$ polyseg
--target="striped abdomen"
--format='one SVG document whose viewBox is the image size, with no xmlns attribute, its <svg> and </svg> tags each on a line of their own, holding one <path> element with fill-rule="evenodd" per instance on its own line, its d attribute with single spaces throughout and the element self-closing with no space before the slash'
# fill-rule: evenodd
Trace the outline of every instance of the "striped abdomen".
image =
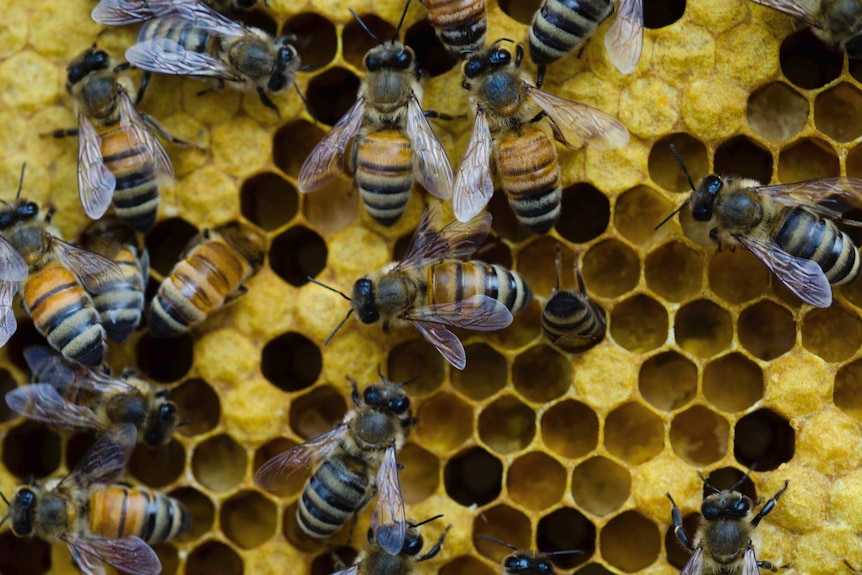
<svg viewBox="0 0 862 575">
<path fill-rule="evenodd" d="M 542 324 L 543 332 L 549 340 L 567 351 L 574 352 L 585 351 L 600 342 L 604 337 L 606 329 L 605 311 L 586 297 L 571 290 L 562 290 L 554 292 L 545 305 L 542 316 Z"/>
<path fill-rule="evenodd" d="M 543 132 L 532 126 L 522 126 L 521 135 L 513 132 L 505 133 L 497 139 L 495 157 L 501 188 L 506 193 L 510 206 L 522 224 L 536 233 L 545 233 L 553 227 L 560 215 L 562 193 L 560 181 L 560 170 L 557 151 L 553 141 Z"/>
<path fill-rule="evenodd" d="M 849 236 L 838 228 L 833 221 L 822 217 L 802 207 L 784 207 L 773 229 L 772 238 L 782 250 L 794 256 L 815 261 L 822 269 L 830 284 L 837 286 L 853 281 L 860 275 L 860 257 L 858 249 Z"/>
<path fill-rule="evenodd" d="M 206 53 L 220 61 L 220 53 L 221 43 L 217 35 L 211 35 L 205 27 L 197 26 L 193 21 L 176 16 L 169 15 L 145 22 L 139 31 L 137 41 L 140 43 L 161 38 L 169 39 L 180 45 L 186 50 L 198 53 Z M 183 67 L 177 66 L 178 73 Z M 188 75 L 195 76 L 192 71 Z"/>
<path fill-rule="evenodd" d="M 120 267 L 124 275 L 124 279 L 111 284 L 99 294 L 93 294 L 93 300 L 96 308 L 99 313 L 101 322 L 108 336 L 112 341 L 125 342 L 141 322 L 144 305 L 144 278 L 135 247 L 123 246 L 114 258 L 114 262 Z"/>
<path fill-rule="evenodd" d="M 318 467 L 305 486 L 297 508 L 297 519 L 300 529 L 308 536 L 314 538 L 326 538 L 338 531 L 367 500 L 370 481 L 370 471 L 366 463 L 360 459 L 346 456 L 335 456 L 324 460 Z"/>
<path fill-rule="evenodd" d="M 448 303 L 463 301 L 475 295 L 485 295 L 498 300 L 514 314 L 528 305 L 532 300 L 533 295 L 530 289 L 518 274 L 499 265 L 475 261 L 462 262 L 455 260 L 446 260 L 428 267 L 428 304 Z M 476 310 L 464 309 L 463 314 L 467 315 Z"/>
<path fill-rule="evenodd" d="M 370 216 L 381 225 L 390 226 L 400 218 L 406 208 L 413 183 L 413 152 L 410 142 L 399 130 L 383 130 L 359 136 L 354 142 L 354 155 L 355 177 L 361 198 Z"/>
<path fill-rule="evenodd" d="M 151 544 L 173 540 L 189 529 L 190 523 L 189 514 L 182 504 L 175 499 L 151 490 L 121 486 L 111 486 L 94 490 L 89 497 L 89 526 L 92 533 L 106 538 L 115 539 L 136 536 Z"/>
<path fill-rule="evenodd" d="M 529 32 L 529 50 L 532 61 L 538 65 L 546 65 L 556 61 L 578 46 L 582 41 L 592 35 L 600 24 L 610 16 L 614 9 L 613 0 L 544 0 L 541 6 L 534 16 Z"/>
<path fill-rule="evenodd" d="M 105 332 L 99 321 L 99 316 L 90 297 L 73 274 L 58 262 L 51 262 L 40 270 L 32 273 L 21 285 L 22 300 L 38 331 L 46 337 L 51 346 L 70 360 L 86 365 L 98 366 L 102 363 L 105 351 Z"/>
<path fill-rule="evenodd" d="M 204 321 L 210 314 L 220 309 L 227 298 L 239 290 L 243 281 L 253 273 L 251 266 L 233 248 L 220 238 L 212 238 L 194 247 L 186 258 L 177 263 L 169 276 L 163 280 L 148 312 L 148 327 L 153 337 L 168 337 L 180 335 Z"/>
<path fill-rule="evenodd" d="M 428 11 L 428 18 L 442 44 L 452 56 L 459 59 L 463 57 L 464 53 L 474 52 L 484 47 L 487 25 L 485 5 L 484 0 L 422 0 Z"/>
</svg>

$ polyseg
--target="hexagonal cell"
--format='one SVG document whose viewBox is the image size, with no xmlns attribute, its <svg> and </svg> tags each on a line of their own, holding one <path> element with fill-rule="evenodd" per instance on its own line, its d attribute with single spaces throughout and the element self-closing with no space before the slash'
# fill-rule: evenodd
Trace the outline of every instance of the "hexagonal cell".
<svg viewBox="0 0 862 575">
<path fill-rule="evenodd" d="M 415 51 L 417 67 L 425 72 L 432 78 L 443 74 L 454 68 L 458 63 L 443 46 L 440 42 L 427 18 L 423 18 L 406 30 L 404 42 Z"/>
<path fill-rule="evenodd" d="M 345 60 L 360 70 L 364 70 L 364 58 L 369 50 L 379 45 L 378 41 L 362 28 L 355 18 L 351 18 L 347 23 L 342 31 L 343 53 Z M 395 35 L 395 26 L 373 14 L 360 14 L 359 17 L 365 26 L 379 38 L 392 39 Z"/>
<path fill-rule="evenodd" d="M 330 549 L 320 554 L 313 559 L 311 565 L 310 575 L 330 575 L 342 569 L 344 565 L 352 565 L 355 561 L 358 555 L 357 551 L 351 547 L 343 545 L 334 549 Z"/>
<path fill-rule="evenodd" d="M 293 17 L 284 24 L 281 35 L 294 34 L 299 40 L 295 45 L 303 66 L 307 66 L 315 69 L 323 67 L 334 59 L 336 55 L 338 40 L 335 25 L 323 16 L 313 13 L 304 13 Z"/>
<path fill-rule="evenodd" d="M 242 558 L 226 544 L 211 540 L 193 549 L 187 557 L 185 571 L 186 575 L 210 575 L 214 573 L 221 575 L 242 575 L 244 571 Z"/>
<path fill-rule="evenodd" d="M 28 421 L 9 431 L 3 439 L 2 460 L 4 465 L 9 472 L 20 478 L 32 477 L 37 478 L 46 477 L 55 471 L 60 463 L 60 438 L 55 432 L 40 424 Z"/>
<path fill-rule="evenodd" d="M 655 240 L 656 234 L 655 226 L 664 218 L 674 210 L 674 205 L 653 189 L 645 186 L 639 186 L 623 193 L 616 200 L 614 208 L 614 226 L 617 232 L 623 237 L 638 245 L 647 245 Z"/>
<path fill-rule="evenodd" d="M 0 572 L 21 575 L 41 575 L 50 571 L 51 567 L 51 545 L 40 538 L 18 538 L 8 529 L 0 534 Z"/>
<path fill-rule="evenodd" d="M 572 382 L 572 367 L 567 357 L 548 344 L 539 344 L 530 348 L 516 357 L 512 370 L 513 382 L 516 390 L 529 401 L 540 403 L 546 403 L 562 395 L 568 391 Z"/>
<path fill-rule="evenodd" d="M 539 551 L 552 553 L 557 551 L 582 550 L 583 554 L 561 554 L 552 557 L 552 561 L 559 569 L 570 569 L 583 563 L 595 553 L 596 529 L 592 522 L 581 513 L 574 509 L 563 507 L 540 519 L 538 523 L 536 537 L 537 547 Z"/>
<path fill-rule="evenodd" d="M 795 432 L 787 419 L 769 409 L 760 409 L 741 418 L 735 426 L 734 451 L 734 456 L 739 463 L 749 468 L 755 468 L 759 471 L 769 471 L 777 468 L 783 463 L 790 461 L 795 449 Z"/>
<path fill-rule="evenodd" d="M 733 352 L 707 364 L 704 370 L 703 379 L 703 393 L 707 400 L 720 410 L 726 412 L 736 412 L 744 410 L 763 398 L 764 388 L 764 380 L 762 371 L 758 365 L 740 353 Z"/>
<path fill-rule="evenodd" d="M 657 525 L 636 511 L 630 509 L 615 517 L 602 529 L 600 536 L 600 545 L 602 556 L 612 565 L 626 572 L 638 572 L 655 562 L 661 550 L 661 535 Z"/>
<path fill-rule="evenodd" d="M 836 177 L 840 174 L 840 164 L 836 153 L 828 143 L 816 138 L 800 139 L 791 146 L 783 149 L 779 155 L 778 177 L 781 182 L 789 183 L 819 178 Z"/>
<path fill-rule="evenodd" d="M 805 97 L 783 82 L 778 81 L 768 84 L 754 92 L 749 97 L 747 107 L 747 118 L 749 125 L 754 132 L 767 139 L 776 142 L 782 142 L 791 138 L 802 130 L 806 125 L 809 113 L 809 104 Z"/>
<path fill-rule="evenodd" d="M 198 232 L 197 228 L 181 218 L 167 218 L 156 223 L 154 227 L 145 237 L 145 243 L 150 259 L 150 267 L 163 276 L 167 276 L 179 259 L 187 244 Z"/>
<path fill-rule="evenodd" d="M 671 445 L 675 453 L 681 458 L 695 466 L 704 466 L 712 464 L 722 458 L 727 452 L 730 428 L 728 421 L 723 417 L 704 406 L 696 405 L 675 416 L 671 422 L 670 435 Z"/>
<path fill-rule="evenodd" d="M 202 537 L 211 531 L 215 516 L 215 507 L 212 500 L 206 495 L 192 487 L 182 487 L 169 493 L 170 496 L 175 498 L 181 502 L 188 512 L 191 520 L 189 530 L 181 536 L 179 540 L 183 542 L 189 542 L 194 541 Z"/>
<path fill-rule="evenodd" d="M 726 250 L 712 254 L 710 258 L 708 275 L 711 288 L 716 294 L 725 301 L 732 304 L 742 303 L 756 298 L 764 294 L 768 290 L 770 275 L 768 268 L 747 250 L 739 249 L 734 251 Z"/>
<path fill-rule="evenodd" d="M 347 410 L 345 400 L 337 390 L 330 386 L 321 386 L 313 389 L 300 397 L 296 398 L 290 403 L 289 420 L 290 428 L 301 437 L 310 439 L 330 430 L 343 418 Z"/>
<path fill-rule="evenodd" d="M 464 370 L 453 370 L 451 377 L 451 382 L 454 388 L 471 400 L 480 401 L 493 395 L 503 388 L 507 381 L 507 369 L 506 358 L 491 347 L 483 343 L 476 343 L 464 347 L 470 360 Z"/>
<path fill-rule="evenodd" d="M 306 97 L 309 104 L 309 112 L 322 123 L 331 126 L 335 125 L 338 121 L 356 101 L 356 95 L 361 81 L 353 73 L 346 69 L 338 67 L 334 67 L 315 75 L 309 82 L 306 91 Z M 377 41 L 372 41 L 375 45 Z"/>
<path fill-rule="evenodd" d="M 500 0 L 499 5 L 501 10 L 510 17 L 522 24 L 530 24 L 532 20 L 534 13 L 539 9 L 542 4 L 542 0 Z"/>
<path fill-rule="evenodd" d="M 838 142 L 847 142 L 857 139 L 862 133 L 862 114 L 860 110 L 862 106 L 862 92 L 852 85 L 844 82 L 817 95 L 814 106 L 814 113 L 815 125 L 820 132 Z"/>
<path fill-rule="evenodd" d="M 505 556 L 510 553 L 506 548 L 477 536 L 491 537 L 504 541 L 519 548 L 530 548 L 531 527 L 529 518 L 521 512 L 506 505 L 498 505 L 485 511 L 473 520 L 472 530 L 473 534 L 473 543 L 477 551 L 482 555 L 499 564 Z"/>
<path fill-rule="evenodd" d="M 796 324 L 792 313 L 784 307 L 770 301 L 761 301 L 745 309 L 739 314 L 737 331 L 740 343 L 752 354 L 757 358 L 767 361 L 777 358 L 787 352 L 795 345 L 796 335 Z"/>
<path fill-rule="evenodd" d="M 661 418 L 637 402 L 630 402 L 619 407 L 610 412 L 605 420 L 604 433 L 604 443 L 609 453 L 633 465 L 648 461 L 660 453 L 664 447 L 664 424 Z"/>
<path fill-rule="evenodd" d="M 627 500 L 631 491 L 631 476 L 626 468 L 605 457 L 595 456 L 579 464 L 573 471 L 571 489 L 573 498 L 579 507 L 599 516 L 603 516 L 613 512 L 620 508 Z"/>
<path fill-rule="evenodd" d="M 671 241 L 661 246 L 648 254 L 644 269 L 647 285 L 658 295 L 667 301 L 679 302 L 699 294 L 702 290 L 704 262 L 703 254 L 678 241 Z"/>
<path fill-rule="evenodd" d="M 610 202 L 605 194 L 590 184 L 584 183 L 579 183 L 563 189 L 560 218 L 555 227 L 558 233 L 564 238 L 574 243 L 585 243 L 601 235 L 607 228 L 610 218 Z"/>
<path fill-rule="evenodd" d="M 686 304 L 677 311 L 674 320 L 674 334 L 676 342 L 681 348 L 698 357 L 704 358 L 713 356 L 728 348 L 731 342 L 733 333 L 732 319 L 730 313 L 717 304 L 709 300 L 702 299 Z"/>
<path fill-rule="evenodd" d="M 423 444 L 443 454 L 450 453 L 459 447 L 473 434 L 473 408 L 456 395 L 444 392 L 435 395 L 422 402 L 418 410 L 416 433 L 422 440 Z M 441 421 L 446 421 L 448 425 L 437 425 Z"/>
<path fill-rule="evenodd" d="M 737 136 L 723 143 L 717 148 L 714 158 L 714 172 L 723 176 L 735 176 L 755 179 L 761 183 L 767 183 L 771 180 L 773 171 L 773 160 L 770 152 L 752 140 L 744 136 Z"/>
<path fill-rule="evenodd" d="M 723 467 L 717 469 L 706 475 L 705 481 L 703 486 L 702 495 L 704 499 L 715 492 L 710 487 L 716 488 L 720 490 L 734 489 L 747 496 L 754 501 L 758 500 L 756 489 L 754 483 L 747 473 L 733 467 Z"/>
<path fill-rule="evenodd" d="M 186 436 L 201 435 L 212 429 L 218 424 L 220 417 L 220 403 L 218 395 L 206 381 L 196 378 L 184 382 L 171 391 L 170 397 L 176 403 L 179 413 L 189 422 L 177 429 L 179 433 Z"/>
<path fill-rule="evenodd" d="M 209 438 L 197 446 L 193 452 L 192 459 L 192 470 L 196 479 L 201 485 L 219 493 L 227 491 L 240 483 L 245 475 L 248 459 L 244 448 L 227 435 L 223 434 Z"/>
<path fill-rule="evenodd" d="M 193 339 L 188 333 L 172 338 L 152 338 L 149 333 L 144 333 L 137 343 L 137 362 L 141 372 L 147 377 L 161 383 L 167 383 L 180 380 L 189 372 L 193 363 Z"/>
<path fill-rule="evenodd" d="M 391 380 L 401 382 L 410 381 L 409 392 L 412 397 L 420 397 L 431 393 L 441 386 L 445 377 L 445 360 L 432 344 L 422 337 L 405 341 L 397 345 L 389 351 L 387 358 L 387 371 Z M 466 369 L 470 369 L 475 360 L 468 351 L 467 356 L 469 360 Z M 467 351 L 473 348 L 469 345 Z"/>
<path fill-rule="evenodd" d="M 847 176 L 850 177 L 862 177 L 862 146 L 858 145 L 848 151 L 845 161 Z"/>
<path fill-rule="evenodd" d="M 526 308 L 515 314 L 513 323 L 505 329 L 485 333 L 481 337 L 490 344 L 507 349 L 512 350 L 523 348 L 541 336 L 541 306 L 538 300 L 534 299 Z"/>
<path fill-rule="evenodd" d="M 498 454 L 508 454 L 522 450 L 530 444 L 535 434 L 535 427 L 536 415 L 532 409 L 514 396 L 507 395 L 499 398 L 483 409 L 479 417 L 478 427 L 479 435 L 483 442 Z"/>
<path fill-rule="evenodd" d="M 487 564 L 472 556 L 464 555 L 449 561 L 438 570 L 438 575 L 495 575 L 496 571 L 489 567 Z"/>
<path fill-rule="evenodd" d="M 675 148 L 682 158 L 687 170 L 695 181 L 706 175 L 708 171 L 708 157 L 706 147 L 701 141 L 686 133 L 674 133 L 660 139 L 651 147 L 648 163 L 649 177 L 659 186 L 668 191 L 682 193 L 691 192 L 688 180 L 672 151 L 671 146 Z M 668 210 L 661 217 L 665 216 L 672 210 Z M 660 217 L 652 226 L 660 222 Z"/>
<path fill-rule="evenodd" d="M 303 163 L 313 149 L 326 133 L 322 126 L 315 125 L 305 120 L 299 120 L 283 125 L 275 134 L 273 138 L 273 159 L 276 166 L 286 174 L 293 177 L 297 177 Z"/>
<path fill-rule="evenodd" d="M 842 71 L 843 65 L 843 52 L 832 51 L 811 33 L 810 28 L 806 27 L 801 30 L 786 37 L 781 45 L 779 56 L 781 67 L 784 74 L 790 82 L 802 89 L 811 90 L 821 87 L 838 78 Z"/>
<path fill-rule="evenodd" d="M 663 411 L 673 411 L 690 402 L 697 393 L 697 366 L 688 359 L 675 351 L 667 351 L 651 357 L 642 364 L 638 379 L 639 389 L 643 398 L 654 407 Z"/>
<path fill-rule="evenodd" d="M 17 384 L 15 380 L 8 371 L 4 369 L 0 369 L 0 397 L 5 397 L 6 394 L 16 388 Z M 17 417 L 17 414 L 9 408 L 5 401 L 0 401 L 0 423 L 8 421 Z"/>
<path fill-rule="evenodd" d="M 278 437 L 269 441 L 255 451 L 252 466 L 253 471 L 256 472 L 263 464 L 298 444 L 299 443 L 280 437 Z M 304 473 L 294 473 L 285 479 L 277 488 L 271 491 L 280 496 L 294 496 L 299 494 L 303 489 L 308 478 L 308 475 Z"/>
<path fill-rule="evenodd" d="M 259 546 L 272 537 L 276 531 L 276 516 L 277 510 L 275 504 L 256 491 L 241 491 L 224 502 L 221 507 L 220 514 L 220 526 L 227 538 L 243 549 L 251 549 Z"/>
<path fill-rule="evenodd" d="M 152 544 L 153 549 L 156 553 L 162 566 L 161 575 L 176 575 L 179 571 L 179 566 L 180 562 L 178 550 L 173 544 L 168 543 Z"/>
<path fill-rule="evenodd" d="M 530 510 L 537 511 L 550 507 L 558 502 L 563 496 L 566 484 L 566 470 L 558 461 L 541 452 L 532 452 L 524 455 L 512 462 L 507 475 L 507 491 L 514 501 Z"/>
<path fill-rule="evenodd" d="M 276 229 L 284 225 L 294 218 L 297 213 L 299 201 L 298 193 L 294 186 L 280 175 L 272 172 L 264 172 L 246 180 L 240 190 L 240 205 L 242 215 L 258 226 L 267 231 Z"/>
<path fill-rule="evenodd" d="M 542 439 L 546 446 L 560 456 L 570 459 L 576 459 L 585 455 L 595 449 L 598 443 L 599 423 L 598 416 L 590 407 L 583 403 L 571 399 L 567 399 L 552 406 L 542 415 L 541 424 Z"/>
<path fill-rule="evenodd" d="M 561 274 L 562 288 L 576 288 L 572 267 L 574 256 L 574 252 L 563 244 L 551 237 L 543 236 L 532 241 L 519 252 L 518 265 L 518 270 L 533 292 L 541 297 L 548 297 L 556 284 L 556 276 L 555 269 L 558 248 L 562 257 Z"/>
<path fill-rule="evenodd" d="M 590 290 L 603 297 L 613 298 L 631 291 L 637 284 L 640 277 L 640 259 L 636 252 L 621 242 L 609 239 L 594 245 L 583 257 L 582 270 L 586 285 L 590 286 Z"/>
<path fill-rule="evenodd" d="M 160 488 L 173 482 L 183 473 L 186 460 L 185 451 L 182 444 L 174 439 L 167 445 L 157 449 L 135 450 L 128 465 L 128 472 L 149 487 Z"/>
<path fill-rule="evenodd" d="M 435 455 L 423 448 L 413 443 L 406 443 L 398 454 L 398 460 L 403 466 L 399 473 L 403 496 L 405 503 L 412 504 L 418 503 L 426 499 L 435 493 L 439 484 L 440 461 Z"/>
<path fill-rule="evenodd" d="M 849 415 L 859 420 L 862 420 L 862 360 L 857 360 L 842 367 L 836 374 L 833 392 L 833 401 L 836 406 Z"/>
<path fill-rule="evenodd" d="M 535 235 L 531 231 L 520 223 L 509 205 L 507 198 L 505 193 L 499 192 L 494 194 L 489 203 L 486 209 L 492 214 L 493 220 L 493 230 L 497 233 L 498 237 L 507 240 L 512 243 L 518 243 Z"/>
<path fill-rule="evenodd" d="M 674 532 L 674 527 L 671 523 L 665 534 L 664 542 L 668 563 L 678 569 L 683 569 L 691 557 L 691 553 L 679 540 Z M 696 512 L 691 512 L 683 516 L 683 527 L 686 533 L 690 536 L 696 533 L 702 519 L 700 514 Z M 668 508 L 668 520 L 670 521 L 671 508 Z"/>
<path fill-rule="evenodd" d="M 320 350 L 310 339 L 298 333 L 288 332 L 271 340 L 263 347 L 261 359 L 261 371 L 265 378 L 283 391 L 292 392 L 308 388 L 316 381 L 322 369 L 322 358 Z"/>
<path fill-rule="evenodd" d="M 686 6 L 686 0 L 662 0 L 657 2 L 646 2 L 643 8 L 643 19 L 644 27 L 650 29 L 657 29 L 672 25 L 683 17 Z"/>
<path fill-rule="evenodd" d="M 260 29 L 273 37 L 277 34 L 278 25 L 271 14 L 263 10 L 255 10 L 243 11 L 235 11 L 231 16 L 234 20 L 241 22 L 246 25 Z"/>
<path fill-rule="evenodd" d="M 835 362 L 850 358 L 859 348 L 862 343 L 862 321 L 859 316 L 834 304 L 832 307 L 823 309 L 811 309 L 805 316 L 802 322 L 802 343 L 804 347 L 826 361 Z"/>
<path fill-rule="evenodd" d="M 272 240 L 269 253 L 269 263 L 273 272 L 292 286 L 299 287 L 308 283 L 308 277 L 315 277 L 323 270 L 326 265 L 328 250 L 324 239 L 314 231 L 303 226 L 293 226 Z"/>
<path fill-rule="evenodd" d="M 447 494 L 455 501 L 463 506 L 482 505 L 489 503 L 497 498 L 501 491 L 503 465 L 498 459 L 480 447 L 473 447 L 458 454 L 448 461 L 444 470 L 444 483 Z"/>
<path fill-rule="evenodd" d="M 668 319 L 666 310 L 662 305 L 652 298 L 644 294 L 637 294 L 616 305 L 611 313 L 610 324 L 610 333 L 613 339 L 624 348 L 636 353 L 643 353 L 661 346 L 668 340 Z"/>
</svg>

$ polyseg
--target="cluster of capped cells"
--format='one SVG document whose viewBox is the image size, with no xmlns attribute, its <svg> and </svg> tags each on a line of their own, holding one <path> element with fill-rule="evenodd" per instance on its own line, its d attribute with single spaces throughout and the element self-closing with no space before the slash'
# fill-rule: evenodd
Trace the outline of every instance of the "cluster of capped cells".
<svg viewBox="0 0 862 575">
<path fill-rule="evenodd" d="M 452 523 L 441 554 L 419 568 L 445 575 L 492 575 L 507 550 L 476 536 L 490 535 L 522 548 L 584 551 L 554 558 L 560 571 L 588 575 L 615 573 L 677 574 L 689 556 L 673 535 L 668 490 L 682 508 L 686 529 L 692 534 L 704 491 L 697 470 L 724 489 L 755 467 L 740 489 L 753 498 L 767 498 L 790 479 L 790 488 L 758 531 L 757 554 L 800 574 L 837 573 L 843 559 L 862 566 L 862 281 L 837 289 L 831 308 L 805 307 L 747 250 L 718 252 L 686 214 L 655 231 L 656 224 L 687 198 L 688 184 L 670 149 L 674 144 L 695 180 L 711 172 L 784 182 L 841 175 L 862 177 L 862 65 L 828 49 L 786 16 L 741 0 L 645 0 L 644 56 L 634 73 L 624 77 L 608 62 L 600 40 L 549 68 L 544 89 L 601 108 L 624 121 L 633 139 L 620 151 L 560 151 L 564 188 L 560 221 L 548 235 L 536 236 L 518 224 L 499 191 L 492 201 L 493 236 L 476 257 L 518 270 L 538 297 L 507 329 L 496 333 L 460 332 L 467 352 L 467 369 L 456 371 L 412 329 L 383 332 L 350 321 L 326 348 L 322 342 L 347 311 L 346 302 L 306 280 L 310 276 L 345 290 L 356 278 L 402 256 L 423 209 L 424 195 L 414 191 L 403 219 L 387 230 L 370 222 L 350 184 L 307 196 L 297 193 L 298 170 L 316 143 L 355 101 L 366 52 L 376 44 L 346 10 L 351 6 L 380 38 L 393 37 L 403 1 L 271 1 L 238 18 L 271 33 L 294 32 L 306 71 L 296 77 L 315 117 L 292 92 L 278 97 L 280 120 L 255 95 L 228 90 L 197 95 L 202 85 L 179 78 L 154 77 L 142 108 L 197 148 L 170 148 L 178 183 L 163 191 L 159 222 L 145 240 L 152 261 L 151 294 L 197 230 L 237 219 L 267 234 L 267 261 L 241 300 L 180 339 L 158 340 L 139 330 L 125 346 L 112 346 L 107 362 L 119 369 L 133 367 L 167 388 L 188 423 L 165 448 L 135 450 L 126 476 L 183 501 L 192 516 L 193 528 L 176 542 L 155 546 L 166 574 L 328 574 L 336 570 L 328 546 L 301 538 L 294 517 L 301 482 L 283 499 L 254 487 L 254 471 L 271 456 L 331 428 L 349 408 L 349 376 L 364 386 L 377 380 L 378 364 L 392 381 L 407 381 L 418 422 L 398 457 L 408 518 L 446 517 L 423 528 L 427 542 Z M 0 42 L 0 199 L 12 199 L 22 161 L 29 163 L 24 192 L 32 199 L 56 204 L 58 226 L 70 237 L 86 223 L 76 195 L 75 140 L 47 140 L 38 134 L 76 124 L 64 86 L 67 61 L 94 41 L 102 28 L 89 19 L 92 0 L 12 3 L 5 8 Z M 419 2 L 413 2 L 401 33 L 426 73 L 424 106 L 457 117 L 433 125 L 450 158 L 460 158 L 471 127 L 459 66 L 439 44 Z M 7 494 L 24 478 L 62 475 L 81 457 L 94 436 L 62 432 L 24 420 L 0 404 L 0 490 Z M 541 306 L 554 286 L 556 245 L 562 245 L 564 283 L 577 253 L 590 295 L 608 312 L 608 335 L 602 343 L 580 355 L 567 354 L 540 337 Z M 76 573 L 66 547 L 16 537 L 0 531 L 0 574 Z M 489 38 L 523 39 L 539 0 L 487 0 Z M 29 381 L 21 350 L 39 337 L 23 317 L 16 334 L 0 353 L 0 394 Z M 330 545 L 347 565 L 365 541 L 366 512 L 349 540 L 345 529 Z M 134 28 L 109 28 L 97 37 L 100 47 L 118 56 L 133 40 Z"/>
</svg>

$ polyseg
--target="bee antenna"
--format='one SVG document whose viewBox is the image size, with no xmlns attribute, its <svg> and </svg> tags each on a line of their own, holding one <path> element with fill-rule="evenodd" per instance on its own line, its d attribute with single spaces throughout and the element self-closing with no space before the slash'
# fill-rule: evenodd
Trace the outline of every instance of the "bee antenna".
<svg viewBox="0 0 862 575">
<path fill-rule="evenodd" d="M 2 501 L 8 505 L 6 506 L 10 505 L 10 503 L 2 492 L 0 492 L 0 498 L 2 498 Z M 5 517 L 4 520 L 5 522 Z"/>
<path fill-rule="evenodd" d="M 326 339 L 324 343 L 325 347 L 340 329 L 348 319 L 351 315 L 353 311 L 352 307 L 347 313 L 343 320 L 339 323 Z"/>
<path fill-rule="evenodd" d="M 674 156 L 682 170 L 686 176 L 689 184 L 693 192 L 695 189 L 692 179 L 679 153 L 674 145 L 670 143 L 670 148 Z"/>
<path fill-rule="evenodd" d="M 318 118 L 315 115 L 310 106 L 308 101 L 305 96 L 300 89 L 297 83 L 294 81 L 293 85 L 296 92 L 300 98 L 309 114 L 316 123 L 318 122 Z"/>
<path fill-rule="evenodd" d="M 15 199 L 17 200 L 20 196 L 23 186 L 24 177 L 26 165 L 26 162 L 23 162 L 22 165 L 19 180 L 19 185 L 16 194 Z"/>
<path fill-rule="evenodd" d="M 737 488 L 741 486 L 743 482 L 747 479 L 752 471 L 755 471 L 755 465 L 752 465 L 747 471 L 730 489 L 732 491 L 737 491 Z"/>
<path fill-rule="evenodd" d="M 500 43 L 505 42 L 515 43 L 513 39 L 507 38 L 498 38 L 497 40 L 493 42 L 494 47 L 495 46 Z"/>
<path fill-rule="evenodd" d="M 177 427 L 184 427 L 191 424 L 194 420 L 191 418 L 185 418 L 183 419 L 177 423 Z"/>
<path fill-rule="evenodd" d="M 338 294 L 348 301 L 352 302 L 351 298 L 342 292 L 315 279 L 307 275 L 307 280 L 326 289 Z"/>
<path fill-rule="evenodd" d="M 352 8 L 348 9 L 362 29 L 373 39 L 378 43 L 383 44 L 383 42 L 377 35 L 373 33 Z"/>
<path fill-rule="evenodd" d="M 2 527 L 8 519 L 9 518 L 9 514 L 7 513 L 0 521 L 0 528 L 2 528 Z"/>
<path fill-rule="evenodd" d="M 686 206 L 692 201 L 690 198 L 685 201 L 676 209 L 655 226 L 654 230 L 657 230 L 670 220 Z"/>
<path fill-rule="evenodd" d="M 509 549 L 515 551 L 520 550 L 515 546 L 507 542 L 497 538 L 482 534 L 478 534 L 476 537 L 492 542 L 505 547 Z"/>
<path fill-rule="evenodd" d="M 444 517 L 444 514 L 439 514 L 437 515 L 420 522 L 415 524 L 411 524 L 411 527 L 418 527 L 431 522 L 437 519 Z"/>
<path fill-rule="evenodd" d="M 721 493 L 721 490 L 710 484 L 705 476 L 699 471 L 698 470 L 698 475 L 704 484 L 706 488 L 710 489 L 713 493 L 717 493 L 715 494 Z"/>
<path fill-rule="evenodd" d="M 583 554 L 584 552 L 583 550 L 575 549 L 571 549 L 569 550 L 562 550 L 551 552 L 545 553 L 546 556 L 553 556 L 571 554 Z"/>
<path fill-rule="evenodd" d="M 392 39 L 393 42 L 397 40 L 400 29 L 404 22 L 411 0 L 407 0 L 399 22 Z"/>
</svg>

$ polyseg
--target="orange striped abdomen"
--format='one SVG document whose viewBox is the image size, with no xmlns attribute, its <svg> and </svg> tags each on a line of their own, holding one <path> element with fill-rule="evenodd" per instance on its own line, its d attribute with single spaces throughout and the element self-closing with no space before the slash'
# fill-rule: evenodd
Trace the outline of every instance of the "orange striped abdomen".
<svg viewBox="0 0 862 575">
<path fill-rule="evenodd" d="M 402 215 L 408 202 L 413 183 L 413 152 L 410 142 L 399 130 L 384 130 L 370 133 L 357 137 L 354 143 L 354 151 L 355 177 L 361 198 L 370 216 L 381 225 L 389 226 L 395 223 Z"/>
<path fill-rule="evenodd" d="M 452 55 L 460 59 L 464 52 L 473 52 L 482 48 L 484 44 L 487 26 L 485 4 L 484 0 L 422 0 L 428 11 L 428 19 L 434 28 L 441 42 Z"/>
<path fill-rule="evenodd" d="M 485 295 L 496 299 L 505 305 L 512 313 L 516 313 L 528 305 L 532 300 L 533 295 L 530 289 L 518 274 L 499 265 L 475 261 L 462 262 L 455 260 L 447 260 L 428 267 L 428 284 L 430 288 L 427 296 L 430 304 L 446 303 L 463 301 L 475 295 Z M 470 310 L 465 310 L 465 315 L 470 313 Z"/>
<path fill-rule="evenodd" d="M 114 257 L 114 262 L 123 270 L 124 280 L 111 283 L 102 293 L 92 295 L 94 303 L 100 316 L 100 320 L 109 338 L 117 342 L 125 342 L 141 322 L 144 304 L 144 279 L 137 255 L 133 249 L 124 245 Z"/>
<path fill-rule="evenodd" d="M 560 169 L 555 144 L 545 133 L 532 126 L 522 126 L 521 135 L 511 132 L 501 135 L 496 142 L 495 158 L 502 188 L 507 195 L 510 206 L 522 224 L 536 233 L 545 233 L 553 227 L 560 215 L 561 198 Z"/>
<path fill-rule="evenodd" d="M 92 533 L 106 538 L 115 539 L 136 536 L 151 544 L 172 540 L 187 530 L 190 524 L 189 514 L 179 501 L 154 491 L 121 486 L 112 486 L 94 490 L 90 495 L 89 504 L 89 526 Z"/>
<path fill-rule="evenodd" d="M 113 198 L 113 203 L 116 213 L 131 227 L 138 232 L 145 233 L 151 229 L 156 219 L 159 201 L 157 169 L 149 150 L 144 146 L 136 146 L 125 130 L 116 125 L 100 130 L 102 155 L 106 166 L 116 177 L 116 186 Z"/>
<path fill-rule="evenodd" d="M 51 346 L 73 361 L 86 365 L 101 365 L 105 351 L 105 333 L 99 321 L 99 316 L 90 297 L 73 274 L 58 262 L 51 262 L 41 269 L 33 273 L 22 283 L 21 292 L 23 304 L 33 320 L 36 328 L 47 339 Z"/>
</svg>

